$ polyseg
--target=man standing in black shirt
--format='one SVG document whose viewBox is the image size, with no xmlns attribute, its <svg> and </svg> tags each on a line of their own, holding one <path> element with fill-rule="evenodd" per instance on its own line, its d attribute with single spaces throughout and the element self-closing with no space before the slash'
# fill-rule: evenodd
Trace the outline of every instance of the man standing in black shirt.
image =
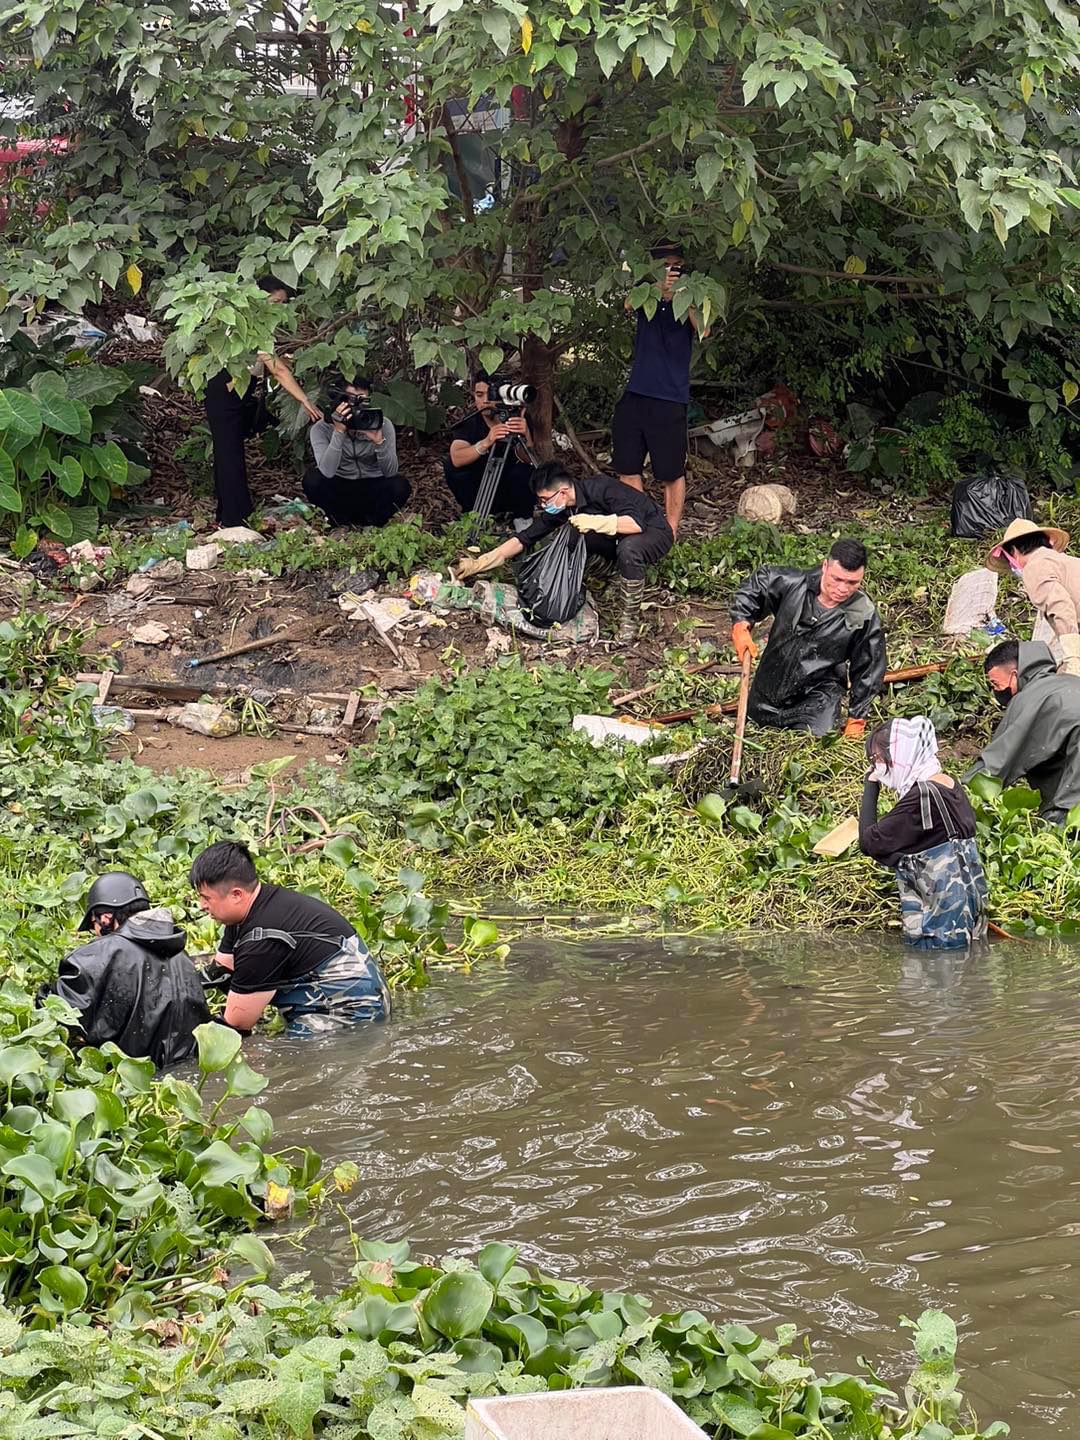
<svg viewBox="0 0 1080 1440">
<path fill-rule="evenodd" d="M 189 875 L 205 912 L 225 926 L 214 961 L 232 973 L 224 1019 L 232 1028 L 250 1032 L 271 1003 L 283 1013 L 289 1035 L 305 1035 L 367 1020 L 388 1018 L 391 1010 L 389 993 L 381 973 L 351 924 L 322 900 L 259 881 L 251 855 L 243 845 L 220 841 L 197 856 Z"/>
<path fill-rule="evenodd" d="M 460 559 L 454 569 L 459 580 L 494 569 L 527 550 L 567 521 L 584 536 L 590 555 L 614 564 L 619 576 L 620 616 L 616 639 L 630 644 L 637 637 L 647 568 L 658 563 L 674 544 L 673 533 L 662 511 L 646 494 L 601 473 L 584 479 L 574 479 L 558 459 L 537 466 L 533 483 L 541 512 L 527 528 L 484 555 Z"/>
</svg>

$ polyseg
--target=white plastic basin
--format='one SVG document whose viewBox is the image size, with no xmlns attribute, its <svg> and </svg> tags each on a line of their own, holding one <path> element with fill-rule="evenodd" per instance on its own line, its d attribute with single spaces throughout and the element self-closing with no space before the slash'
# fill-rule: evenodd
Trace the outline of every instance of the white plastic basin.
<svg viewBox="0 0 1080 1440">
<path fill-rule="evenodd" d="M 674 1402 L 658 1390 L 642 1387 L 621 1387 L 606 1389 L 587 1389 L 476 1399 L 468 1403 L 464 1440 L 705 1440 L 705 1432 L 687 1418 Z"/>
</svg>

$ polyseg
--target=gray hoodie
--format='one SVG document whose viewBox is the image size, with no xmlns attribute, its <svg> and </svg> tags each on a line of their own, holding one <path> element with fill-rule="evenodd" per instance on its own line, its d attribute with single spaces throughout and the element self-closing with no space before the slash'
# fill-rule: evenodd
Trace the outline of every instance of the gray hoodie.
<svg viewBox="0 0 1080 1440">
<path fill-rule="evenodd" d="M 398 464 L 395 429 L 392 422 L 385 418 L 382 425 L 383 443 L 379 446 L 362 436 L 336 430 L 330 421 L 320 421 L 311 426 L 309 434 L 316 464 L 321 473 L 329 479 L 337 477 L 343 480 L 372 479 L 398 475 Z"/>
</svg>

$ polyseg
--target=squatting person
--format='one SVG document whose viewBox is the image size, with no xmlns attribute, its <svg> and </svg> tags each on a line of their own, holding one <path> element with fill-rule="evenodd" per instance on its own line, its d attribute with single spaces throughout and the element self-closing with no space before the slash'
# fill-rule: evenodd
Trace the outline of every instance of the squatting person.
<svg viewBox="0 0 1080 1440">
<path fill-rule="evenodd" d="M 836 729 L 846 694 L 848 717 L 843 738 L 856 739 L 863 735 L 869 710 L 882 685 L 886 666 L 885 633 L 878 611 L 862 589 L 867 557 L 863 543 L 848 538 L 836 541 L 822 564 L 808 571 L 771 565 L 759 568 L 738 587 L 731 606 L 732 640 L 741 664 L 746 653 L 756 659 L 759 652 L 750 632 L 753 625 L 771 614 L 774 618 L 767 644 L 751 685 L 748 714 L 757 724 L 779 728 L 807 729 L 817 737 Z"/>
<path fill-rule="evenodd" d="M 185 950 L 186 938 L 167 908 L 152 906 L 142 882 L 126 872 L 109 872 L 98 877 L 90 888 L 80 929 L 96 936 L 62 959 L 55 982 L 41 992 L 57 994 L 79 1013 L 78 1030 L 82 1042 L 99 1047 L 111 1041 L 132 1058 L 148 1056 L 160 1068 L 188 1059 L 196 1049 L 194 1029 L 211 1019 L 199 974 Z"/>
<path fill-rule="evenodd" d="M 927 716 L 895 720 L 874 730 L 867 740 L 867 755 L 871 767 L 865 782 L 859 821 L 859 844 L 863 852 L 896 872 L 904 942 L 919 949 L 960 949 L 986 936 L 988 888 L 975 843 L 976 818 L 962 786 L 940 769 L 936 731 Z M 899 802 L 881 818 L 877 817 L 881 784 L 895 792 Z"/>
<path fill-rule="evenodd" d="M 331 377 L 328 387 L 329 419 L 314 423 L 309 433 L 315 463 L 305 473 L 303 484 L 308 499 L 324 511 L 333 526 L 384 526 L 407 502 L 411 488 L 408 480 L 399 474 L 395 425 L 380 412 L 367 405 L 372 390 L 371 381 L 360 375 L 347 382 L 339 373 Z"/>
<path fill-rule="evenodd" d="M 443 467 L 446 483 L 464 513 L 474 508 L 490 453 L 498 442 L 508 442 L 511 446 L 492 504 L 491 514 L 508 514 L 517 519 L 530 519 L 533 513 L 532 464 L 519 447 L 519 440 L 532 447 L 532 439 L 527 415 L 523 412 L 501 421 L 496 415 L 491 376 L 480 370 L 472 379 L 472 394 L 475 412 L 466 416 L 453 429 L 449 455 Z"/>
<path fill-rule="evenodd" d="M 694 334 L 698 332 L 698 316 L 692 306 L 681 321 L 674 314 L 673 297 L 685 265 L 682 245 L 663 240 L 649 252 L 658 266 L 657 305 L 651 318 L 640 307 L 636 314 L 636 329 L 632 365 L 624 393 L 616 405 L 612 422 L 613 464 L 621 482 L 641 490 L 644 463 L 648 456 L 655 479 L 664 485 L 664 511 L 673 535 L 677 535 L 684 508 L 687 443 L 687 414 L 690 397 L 690 369 Z"/>
<path fill-rule="evenodd" d="M 482 556 L 461 558 L 454 568 L 459 580 L 494 569 L 532 547 L 567 522 L 584 535 L 594 575 L 599 565 L 614 566 L 618 576 L 619 614 L 616 639 L 627 644 L 638 636 L 647 567 L 657 564 L 673 545 L 673 534 L 662 511 L 646 494 L 600 473 L 584 479 L 573 478 L 559 459 L 537 465 L 532 484 L 541 512 L 528 527 Z"/>
<path fill-rule="evenodd" d="M 1000 573 L 1011 571 L 1019 578 L 1031 602 L 1052 628 L 1062 655 L 1059 672 L 1080 677 L 1080 558 L 1060 553 L 1068 547 L 1070 534 L 1054 526 L 1039 526 L 1027 519 L 1015 519 L 1007 528 L 1001 542 L 991 550 L 985 562 L 987 567 Z"/>
<path fill-rule="evenodd" d="M 1005 640 L 992 649 L 984 658 L 984 669 L 995 700 L 1006 712 L 966 778 L 982 771 L 999 778 L 1008 787 L 1023 777 L 1040 795 L 1040 814 L 1053 823 L 1064 824 L 1070 809 L 1080 803 L 1080 677 L 1059 672 L 1049 648 L 1045 643 Z"/>
<path fill-rule="evenodd" d="M 309 399 L 294 377 L 285 361 L 262 351 L 251 368 L 251 378 L 244 394 L 239 393 L 229 372 L 223 369 L 209 381 L 203 398 L 213 446 L 213 470 L 218 522 L 223 528 L 245 525 L 255 505 L 248 486 L 244 441 L 255 432 L 256 395 L 264 374 L 270 374 L 297 402 L 311 421 L 322 420 L 322 412 Z M 255 282 L 273 304 L 284 303 L 292 293 L 283 281 L 269 274 Z"/>
<path fill-rule="evenodd" d="M 390 1018 L 390 995 L 379 968 L 349 922 L 322 900 L 259 881 L 252 857 L 243 845 L 223 840 L 203 851 L 193 863 L 189 877 L 204 910 L 224 928 L 214 962 L 232 973 L 223 1020 L 242 1033 L 251 1031 L 271 1003 L 283 1013 L 289 1035 L 301 1036 L 371 1020 Z"/>
</svg>

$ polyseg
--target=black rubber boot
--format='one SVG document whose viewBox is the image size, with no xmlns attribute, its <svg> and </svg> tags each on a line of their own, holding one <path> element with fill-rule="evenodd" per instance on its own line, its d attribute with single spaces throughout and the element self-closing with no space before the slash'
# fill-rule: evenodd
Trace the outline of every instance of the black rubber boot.
<svg viewBox="0 0 1080 1440">
<path fill-rule="evenodd" d="M 620 643 L 631 643 L 638 638 L 640 627 L 640 617 L 646 582 L 642 580 L 630 580 L 620 576 L 618 584 L 619 620 L 615 638 Z"/>
</svg>

